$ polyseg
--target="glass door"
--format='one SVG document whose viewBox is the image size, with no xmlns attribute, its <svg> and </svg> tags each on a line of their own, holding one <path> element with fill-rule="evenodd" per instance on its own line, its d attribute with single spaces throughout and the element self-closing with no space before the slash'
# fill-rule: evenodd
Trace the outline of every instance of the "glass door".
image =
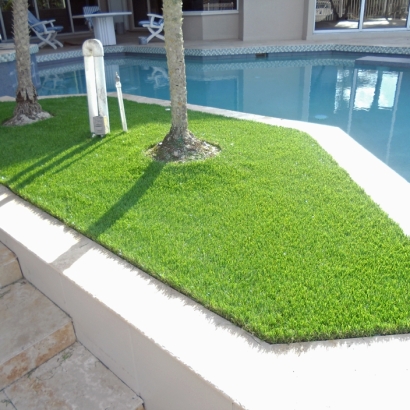
<svg viewBox="0 0 410 410">
<path fill-rule="evenodd" d="M 68 0 L 71 10 L 71 15 L 73 16 L 84 15 L 83 7 L 88 6 L 98 6 L 98 0 Z M 79 18 L 73 18 L 72 21 L 73 27 L 73 31 L 78 32 L 85 31 L 89 31 L 88 25 L 85 19 Z"/>
<path fill-rule="evenodd" d="M 4 40 L 11 39 L 13 38 L 12 29 L 12 0 L 6 0 L 3 4 L 1 8 L 1 18 L 0 22 L 2 22 L 1 33 L 3 41 Z"/>
<path fill-rule="evenodd" d="M 147 20 L 147 13 L 152 13 L 162 15 L 162 0 L 132 0 L 133 10 L 133 17 L 134 27 L 136 28 L 140 27 L 138 24 L 140 21 Z"/>
<path fill-rule="evenodd" d="M 366 3 L 365 12 L 363 22 L 363 29 L 388 28 L 404 28 L 407 26 L 407 22 L 409 6 L 409 0 L 385 0 L 381 1 L 371 0 L 367 0 Z"/>
<path fill-rule="evenodd" d="M 37 0 L 37 7 L 38 15 L 40 20 L 55 20 L 54 24 L 57 25 L 63 26 L 64 28 L 63 32 L 71 32 L 72 30 L 70 20 L 70 16 L 68 10 L 67 5 L 65 0 Z M 34 10 L 32 10 L 33 14 L 36 14 Z"/>
<path fill-rule="evenodd" d="M 354 29 L 358 30 L 375 29 L 404 29 L 408 27 L 408 16 L 410 0 L 316 0 L 315 15 L 315 31 L 324 30 L 333 30 Z"/>
<path fill-rule="evenodd" d="M 149 5 L 149 0 L 132 0 L 133 11 L 133 15 L 134 27 L 139 27 L 138 23 L 143 20 L 147 20 L 147 14 L 149 11 L 148 3 Z"/>
<path fill-rule="evenodd" d="M 316 0 L 315 23 L 315 30 L 344 29 L 358 29 L 359 27 L 362 0 Z"/>
<path fill-rule="evenodd" d="M 4 40 L 13 40 L 13 21 L 12 6 L 13 0 L 5 0 L 2 4 L 1 9 L 0 7 L 1 15 L 0 22 L 2 27 L 0 32 Z M 35 0 L 28 0 L 28 6 L 29 10 L 33 12 L 33 14 L 37 16 L 36 5 Z"/>
</svg>

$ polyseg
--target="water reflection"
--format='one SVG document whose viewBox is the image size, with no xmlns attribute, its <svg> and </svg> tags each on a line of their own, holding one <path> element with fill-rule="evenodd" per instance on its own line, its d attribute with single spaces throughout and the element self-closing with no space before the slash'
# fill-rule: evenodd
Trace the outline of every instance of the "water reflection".
<svg viewBox="0 0 410 410">
<path fill-rule="evenodd" d="M 151 82 L 153 85 L 154 89 L 160 88 L 163 87 L 168 87 L 169 85 L 169 81 L 168 74 L 166 69 L 162 67 L 157 67 L 152 67 L 147 68 L 152 70 L 151 74 L 147 77 L 147 81 Z"/>
<path fill-rule="evenodd" d="M 329 81 L 327 90 L 323 84 L 320 89 L 311 88 L 311 115 L 309 121 L 318 122 L 313 114 L 318 111 L 327 115 L 327 119 L 321 122 L 340 127 L 371 152 L 410 182 L 410 141 L 409 130 L 410 122 L 407 110 L 409 103 L 409 93 L 401 91 L 410 86 L 410 73 L 406 68 L 399 71 L 382 67 L 370 68 L 353 67 L 349 68 L 333 68 L 328 67 L 327 71 L 333 71 L 334 80 L 333 84 Z M 330 89 L 333 89 L 334 97 L 331 112 Z M 317 76 L 320 68 L 314 67 L 312 77 Z M 332 75 L 328 72 L 328 78 Z"/>
</svg>

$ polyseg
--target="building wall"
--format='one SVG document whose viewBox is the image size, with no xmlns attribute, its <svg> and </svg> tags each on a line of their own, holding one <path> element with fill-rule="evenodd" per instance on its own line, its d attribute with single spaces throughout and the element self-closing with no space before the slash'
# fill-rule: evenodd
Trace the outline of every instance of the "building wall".
<svg viewBox="0 0 410 410">
<path fill-rule="evenodd" d="M 192 41 L 199 40 L 226 40 L 239 39 L 239 15 L 236 11 L 235 13 L 191 15 L 184 15 L 183 28 L 184 39 Z"/>
<path fill-rule="evenodd" d="M 273 41 L 310 40 L 339 41 L 371 38 L 375 36 L 387 38 L 392 37 L 398 38 L 400 37 L 409 38 L 410 34 L 409 30 L 393 30 L 387 31 L 381 30 L 373 31 L 334 31 L 330 30 L 314 32 L 315 20 L 315 0 L 239 0 L 239 11 L 233 13 L 185 15 L 183 28 L 185 40 L 198 41 L 205 40 L 231 40 L 236 39 L 248 42 L 269 42 Z"/>
<path fill-rule="evenodd" d="M 238 12 L 231 13 L 191 15 L 187 14 L 184 17 L 184 38 L 187 40 L 217 40 L 240 39 L 244 41 L 294 40 L 301 40 L 306 38 L 306 31 L 308 22 L 307 13 L 309 2 L 314 4 L 314 0 L 240 0 Z"/>
<path fill-rule="evenodd" d="M 242 0 L 241 10 L 243 21 L 241 31 L 241 40 L 246 41 L 292 40 L 303 40 L 306 36 L 306 5 L 310 2 L 314 3 L 314 0 Z"/>
</svg>

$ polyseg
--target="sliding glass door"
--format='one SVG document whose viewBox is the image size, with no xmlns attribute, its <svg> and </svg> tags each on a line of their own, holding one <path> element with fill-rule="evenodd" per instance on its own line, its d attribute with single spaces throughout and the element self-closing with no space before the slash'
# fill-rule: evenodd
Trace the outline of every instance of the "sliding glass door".
<svg viewBox="0 0 410 410">
<path fill-rule="evenodd" d="M 31 10 L 34 14 L 38 14 L 40 20 L 49 20 L 56 19 L 56 25 L 61 25 L 64 27 L 64 31 L 67 32 L 71 31 L 71 27 L 69 11 L 65 0 L 36 0 L 37 7 L 36 11 L 33 3 L 33 10 Z"/>
<path fill-rule="evenodd" d="M 328 30 L 344 30 L 348 29 L 353 30 L 386 29 L 404 29 L 408 27 L 409 0 L 316 0 L 315 17 L 315 31 Z"/>
<path fill-rule="evenodd" d="M 28 2 L 29 10 L 41 20 L 55 20 L 54 24 L 63 26 L 64 28 L 63 32 L 66 33 L 89 30 L 88 26 L 85 23 L 85 19 L 78 18 L 73 20 L 72 16 L 78 15 L 82 15 L 84 6 L 98 6 L 98 0 L 29 0 Z M 4 40 L 10 40 L 13 38 L 12 27 L 13 22 L 12 13 L 12 0 L 5 0 L 0 9 L 0 34 Z"/>
<path fill-rule="evenodd" d="M 138 23 L 143 20 L 147 20 L 147 13 L 151 13 L 158 14 L 162 15 L 162 0 L 132 0 L 133 12 L 134 27 L 139 27 Z"/>
<path fill-rule="evenodd" d="M 98 0 L 66 0 L 70 8 L 71 16 L 76 16 L 84 14 L 83 7 L 90 6 L 99 6 Z M 85 19 L 79 18 L 73 18 L 72 20 L 73 32 L 89 31 L 89 26 Z"/>
<path fill-rule="evenodd" d="M 367 0 L 363 20 L 363 29 L 404 28 L 407 26 L 408 13 L 409 9 L 409 0 L 382 0 L 384 1 Z"/>
<path fill-rule="evenodd" d="M 13 38 L 12 37 L 12 0 L 9 0 L 5 1 L 0 9 L 0 16 L 1 30 L 0 32 L 3 39 Z"/>
</svg>

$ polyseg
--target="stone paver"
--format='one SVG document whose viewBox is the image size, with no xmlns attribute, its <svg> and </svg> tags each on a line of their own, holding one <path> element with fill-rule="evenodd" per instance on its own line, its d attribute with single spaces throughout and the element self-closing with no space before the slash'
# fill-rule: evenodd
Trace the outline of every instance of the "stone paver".
<svg viewBox="0 0 410 410">
<path fill-rule="evenodd" d="M 4 287 L 23 278 L 22 276 L 19 264 L 15 256 L 5 245 L 0 242 L 0 288 Z"/>
<path fill-rule="evenodd" d="M 71 320 L 67 315 L 36 289 L 25 280 L 21 280 L 0 290 L 0 327 L 1 331 L 0 344 L 0 389 L 2 389 L 73 343 L 76 339 Z"/>
<path fill-rule="evenodd" d="M 15 410 L 15 408 L 11 401 L 6 395 L 4 392 L 5 391 L 0 391 L 0 410 Z"/>
<path fill-rule="evenodd" d="M 50 410 L 70 410 L 74 409 L 95 410 L 103 409 L 110 410 L 142 410 L 143 402 L 137 395 L 122 382 L 84 347 L 77 342 L 26 376 L 20 379 L 5 389 L 5 393 L 11 400 L 17 410 L 31 410 L 35 409 Z"/>
</svg>

